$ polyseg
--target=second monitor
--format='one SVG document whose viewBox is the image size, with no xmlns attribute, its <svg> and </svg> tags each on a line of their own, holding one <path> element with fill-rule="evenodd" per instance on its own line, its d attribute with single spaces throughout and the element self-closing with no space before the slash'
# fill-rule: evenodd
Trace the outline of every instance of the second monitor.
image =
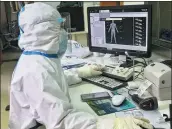
<svg viewBox="0 0 172 129">
<path fill-rule="evenodd" d="M 123 54 L 127 51 L 130 55 L 146 57 L 150 57 L 151 53 L 151 6 L 147 5 L 139 5 L 135 6 L 130 6 L 108 7 L 89 7 L 88 10 L 88 26 L 89 46 L 90 50 L 94 52 L 113 53 Z"/>
</svg>

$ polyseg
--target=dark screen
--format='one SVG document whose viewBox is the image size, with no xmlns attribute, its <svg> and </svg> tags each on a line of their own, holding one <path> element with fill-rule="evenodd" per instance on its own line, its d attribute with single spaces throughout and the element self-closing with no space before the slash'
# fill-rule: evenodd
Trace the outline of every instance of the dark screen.
<svg viewBox="0 0 172 129">
<path fill-rule="evenodd" d="M 105 21 L 106 30 L 105 34 L 106 32 L 106 43 L 115 44 L 131 45 L 133 44 L 133 18 L 122 18 L 122 20 L 113 20 L 116 25 L 117 31 L 115 28 L 115 32 L 109 31 L 110 26 L 112 23 L 113 25 L 112 20 L 108 21 Z M 114 37 L 116 37 L 116 41 L 115 43 L 115 39 Z M 112 36 L 113 38 L 111 39 Z"/>
</svg>

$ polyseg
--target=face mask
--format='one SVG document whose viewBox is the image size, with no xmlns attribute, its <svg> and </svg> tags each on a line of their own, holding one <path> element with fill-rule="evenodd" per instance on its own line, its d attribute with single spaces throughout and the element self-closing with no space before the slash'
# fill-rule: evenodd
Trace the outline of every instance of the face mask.
<svg viewBox="0 0 172 129">
<path fill-rule="evenodd" d="M 59 43 L 59 47 L 58 56 L 61 57 L 63 56 L 66 51 L 67 48 L 68 38 L 67 32 L 64 30 L 63 30 L 59 33 L 61 33 L 60 36 Z"/>
</svg>

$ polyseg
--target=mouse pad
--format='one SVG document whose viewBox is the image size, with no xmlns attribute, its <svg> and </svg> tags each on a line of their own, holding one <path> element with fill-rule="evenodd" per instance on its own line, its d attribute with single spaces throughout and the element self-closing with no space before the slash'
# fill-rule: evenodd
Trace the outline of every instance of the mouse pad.
<svg viewBox="0 0 172 129">
<path fill-rule="evenodd" d="M 130 109 L 135 108 L 137 107 L 133 104 L 133 103 L 126 99 L 121 106 L 116 107 L 115 105 L 114 107 L 111 101 L 111 99 L 104 99 L 102 100 L 88 101 L 87 104 L 93 109 L 96 114 L 100 116 L 108 114 L 117 112 Z"/>
</svg>

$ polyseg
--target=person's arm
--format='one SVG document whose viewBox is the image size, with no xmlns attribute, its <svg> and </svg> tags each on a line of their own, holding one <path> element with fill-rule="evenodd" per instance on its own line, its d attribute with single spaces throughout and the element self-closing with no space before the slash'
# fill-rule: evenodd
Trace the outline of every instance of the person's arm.
<svg viewBox="0 0 172 129">
<path fill-rule="evenodd" d="M 69 99 L 65 94 L 63 90 L 68 86 L 61 87 L 60 83 L 61 77 L 57 77 L 52 74 L 46 72 L 44 73 L 39 73 L 36 75 L 32 74 L 28 75 L 23 79 L 25 79 L 29 80 L 29 83 L 24 81 L 24 91 L 27 96 L 31 109 L 33 109 L 37 122 L 41 123 L 42 124 L 47 128 L 45 129 L 96 129 L 96 125 L 97 119 L 93 116 L 87 113 L 78 111 L 72 107 L 71 102 L 70 104 Z"/>
<path fill-rule="evenodd" d="M 112 27 L 112 24 L 110 24 L 110 27 L 108 31 L 109 33 Z"/>
<path fill-rule="evenodd" d="M 24 88 L 24 92 L 26 95 L 31 108 L 33 112 L 34 116 L 39 123 L 43 124 L 46 128 L 47 129 L 122 129 L 130 127 L 130 129 L 139 129 L 139 126 L 145 127 L 147 129 L 152 129 L 152 127 L 148 122 L 141 120 L 133 118 L 107 118 L 103 119 L 99 118 L 98 119 L 91 115 L 91 114 L 84 112 L 78 111 L 72 107 L 71 103 L 69 102 L 69 98 L 67 97 L 62 89 L 63 88 L 59 85 L 60 81 L 56 80 L 56 77 L 51 74 L 47 72 L 43 72 L 45 73 L 32 74 L 25 76 L 24 81 L 25 79 L 29 80 L 29 83 L 26 81 L 23 82 Z M 59 76 L 59 80 L 61 79 Z"/>
<path fill-rule="evenodd" d="M 100 75 L 102 74 L 102 70 L 104 69 L 104 66 L 98 65 L 85 65 L 85 66 L 78 68 L 73 68 L 68 70 L 64 70 L 65 78 L 66 76 L 66 81 L 67 81 L 69 86 L 75 84 L 82 82 L 82 79 L 80 78 L 84 77 L 88 77 Z"/>
<path fill-rule="evenodd" d="M 115 27 L 118 34 L 117 24 Z"/>
</svg>

